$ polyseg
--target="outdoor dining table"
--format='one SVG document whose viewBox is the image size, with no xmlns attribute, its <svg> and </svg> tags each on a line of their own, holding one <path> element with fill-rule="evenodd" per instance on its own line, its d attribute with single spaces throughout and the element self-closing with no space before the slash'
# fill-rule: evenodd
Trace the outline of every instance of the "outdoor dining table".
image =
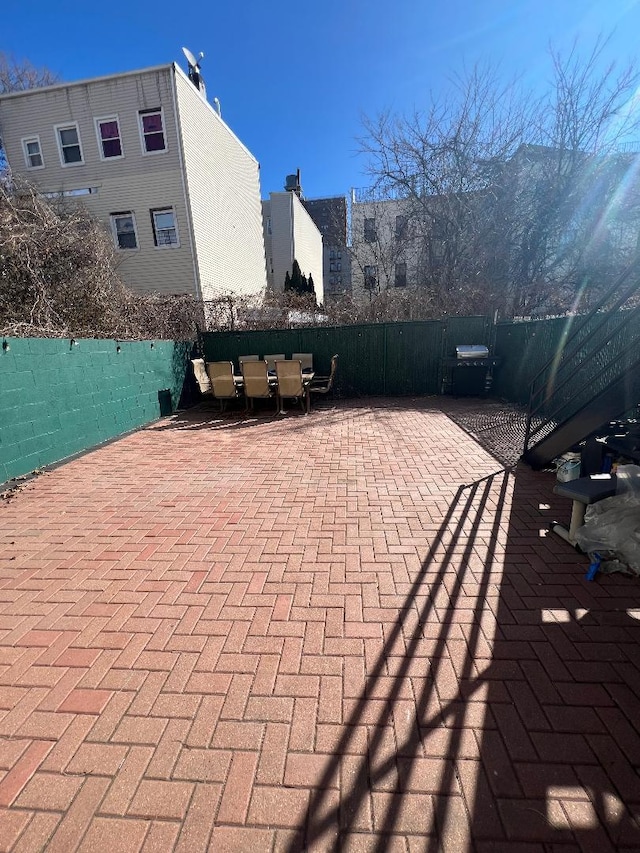
<svg viewBox="0 0 640 853">
<path fill-rule="evenodd" d="M 315 376 L 315 371 L 307 369 L 302 371 L 303 386 L 306 387 L 311 383 Z M 270 386 L 275 389 L 278 383 L 276 373 L 275 371 L 268 371 L 268 381 Z M 234 373 L 234 381 L 238 389 L 242 389 L 244 386 L 244 378 L 242 374 Z"/>
</svg>

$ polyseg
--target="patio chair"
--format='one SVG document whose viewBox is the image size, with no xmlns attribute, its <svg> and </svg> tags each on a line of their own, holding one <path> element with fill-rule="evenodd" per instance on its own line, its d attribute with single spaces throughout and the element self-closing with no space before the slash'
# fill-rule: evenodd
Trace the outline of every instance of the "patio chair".
<svg viewBox="0 0 640 853">
<path fill-rule="evenodd" d="M 304 412 L 306 402 L 306 413 L 309 413 L 310 406 L 309 389 L 308 384 L 304 380 L 300 361 L 288 360 L 279 360 L 275 363 L 278 386 L 279 409 L 281 414 L 285 414 L 282 404 L 283 399 L 298 399 Z"/>
<path fill-rule="evenodd" d="M 337 370 L 338 358 L 338 354 L 332 355 L 331 362 L 330 374 L 328 377 L 316 376 L 313 378 L 309 387 L 310 393 L 327 394 L 332 390 L 333 384 Z"/>
<path fill-rule="evenodd" d="M 243 377 L 244 393 L 248 403 L 248 408 L 253 409 L 253 399 L 270 398 L 276 395 L 275 389 L 269 382 L 266 360 L 244 360 L 241 367 Z M 276 398 L 276 405 L 279 401 Z"/>
<path fill-rule="evenodd" d="M 238 361 L 240 370 L 242 373 L 242 366 L 244 362 L 251 361 L 259 361 L 259 355 L 243 355 L 238 357 Z"/>
<path fill-rule="evenodd" d="M 204 359 L 200 358 L 191 360 L 196 381 L 202 395 L 211 396 L 213 392 L 211 382 L 206 370 Z"/>
<path fill-rule="evenodd" d="M 313 371 L 313 353 L 292 353 L 292 360 L 299 360 L 303 371 Z"/>
<path fill-rule="evenodd" d="M 264 359 L 267 363 L 268 371 L 275 371 L 275 362 L 278 360 L 285 360 L 285 354 L 272 354 L 270 355 L 265 355 Z"/>
<path fill-rule="evenodd" d="M 239 396 L 240 392 L 237 386 L 234 378 L 233 363 L 230 361 L 222 361 L 218 362 L 211 362 L 206 364 L 206 371 L 211 383 L 213 396 L 220 401 L 220 412 L 224 411 L 225 404 L 228 400 L 235 399 Z"/>
</svg>

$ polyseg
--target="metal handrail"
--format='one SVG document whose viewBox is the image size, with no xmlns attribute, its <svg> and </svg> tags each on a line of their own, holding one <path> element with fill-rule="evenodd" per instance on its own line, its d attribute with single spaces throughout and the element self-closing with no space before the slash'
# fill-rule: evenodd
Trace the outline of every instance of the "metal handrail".
<svg viewBox="0 0 640 853">
<path fill-rule="evenodd" d="M 625 282 L 633 271 L 640 270 L 640 258 L 638 258 L 621 273 L 611 287 L 600 298 L 589 312 L 566 339 L 558 370 L 565 368 L 578 355 L 588 339 L 583 337 L 578 343 L 574 343 L 582 331 L 592 336 L 611 320 L 611 312 L 618 310 L 637 291 L 638 283 L 636 279 L 618 295 L 606 313 L 600 313 L 602 309 L 616 292 Z M 552 356 L 539 370 L 530 382 L 529 405 L 525 430 L 524 447 L 525 453 L 529 448 L 531 439 L 556 420 L 552 415 L 547 413 L 541 423 L 532 429 L 532 418 L 540 412 L 545 402 L 549 402 L 551 396 L 539 400 L 541 393 L 546 390 L 546 380 L 552 367 L 557 362 L 557 356 Z M 557 394 L 576 374 L 582 365 L 579 361 L 553 390 L 553 395 Z M 605 371 L 610 369 L 636 342 L 632 342 L 593 377 L 590 382 L 600 377 Z M 634 308 L 624 317 L 612 332 L 618 333 L 636 317 L 640 308 Z M 567 405 L 584 391 L 584 385 L 563 404 Z M 601 320 L 593 326 L 588 327 L 592 320 L 599 315 Z M 543 384 L 538 385 L 542 376 L 545 380 Z M 572 348 L 568 350 L 568 344 L 574 344 Z M 552 413 L 556 415 L 562 406 Z"/>
<path fill-rule="evenodd" d="M 591 384 L 592 384 L 632 351 L 637 348 L 638 344 L 635 339 L 626 345 L 615 357 L 602 368 L 576 391 L 576 393 L 548 415 L 547 423 L 558 420 L 557 416 L 562 410 L 562 408 L 568 405 L 574 400 Z M 545 424 L 541 424 L 530 432 L 530 436 L 536 436 Z"/>
<path fill-rule="evenodd" d="M 628 326 L 640 313 L 640 306 L 628 311 L 615 328 L 611 330 L 612 334 L 618 333 L 624 328 Z M 579 371 L 583 364 L 579 363 L 573 367 L 570 373 L 554 386 L 553 395 L 558 394 L 574 377 Z M 590 377 L 589 382 L 592 383 L 598 378 L 618 360 L 619 353 L 594 376 Z M 563 406 L 579 395 L 580 391 L 585 390 L 583 385 Z M 553 413 L 548 413 L 548 420 L 554 420 L 554 414 L 559 410 L 555 409 Z M 590 331 L 593 333 L 606 324 L 604 320 L 600 325 Z M 532 416 L 539 411 L 540 406 L 530 411 Z M 533 435 L 540 430 L 540 425 L 530 433 Z M 637 341 L 634 340 L 630 346 L 637 345 Z M 610 319 L 610 315 L 604 315 L 606 320 Z M 630 348 L 626 347 L 624 351 Z"/>
</svg>

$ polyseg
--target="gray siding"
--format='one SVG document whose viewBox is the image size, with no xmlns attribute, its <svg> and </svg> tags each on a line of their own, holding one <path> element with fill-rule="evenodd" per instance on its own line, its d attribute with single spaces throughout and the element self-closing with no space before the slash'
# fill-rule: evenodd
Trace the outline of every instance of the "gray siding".
<svg viewBox="0 0 640 853">
<path fill-rule="evenodd" d="M 110 229 L 110 213 L 127 210 L 135 213 L 139 250 L 119 252 L 118 272 L 129 286 L 140 291 L 158 291 L 168 293 L 196 293 L 188 216 L 186 208 L 172 88 L 173 66 L 169 65 L 160 69 L 32 91 L 0 100 L 0 125 L 9 162 L 14 172 L 25 175 L 47 193 L 91 188 L 98 192 L 82 198 L 82 203 Z M 167 151 L 143 155 L 138 122 L 138 110 L 162 107 Z M 154 245 L 150 209 L 173 206 L 176 215 L 180 247 L 159 248 Z M 115 159 L 101 159 L 94 119 L 114 115 L 118 117 L 124 157 Z M 77 122 L 84 159 L 83 165 L 61 166 L 55 125 Z M 20 139 L 36 134 L 40 137 L 44 169 L 27 170 Z"/>
<path fill-rule="evenodd" d="M 194 240 L 202 294 L 205 300 L 231 293 L 247 296 L 262 294 L 266 287 L 266 274 L 258 163 L 181 71 L 175 70 L 179 129 L 183 146 L 185 174 L 192 218 Z"/>
</svg>

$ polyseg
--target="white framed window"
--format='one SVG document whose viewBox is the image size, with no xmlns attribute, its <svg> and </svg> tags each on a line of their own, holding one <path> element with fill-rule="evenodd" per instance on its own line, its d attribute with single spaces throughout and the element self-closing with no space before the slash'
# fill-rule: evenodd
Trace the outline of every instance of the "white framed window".
<svg viewBox="0 0 640 853">
<path fill-rule="evenodd" d="M 123 156 L 122 140 L 119 125 L 119 120 L 117 115 L 94 118 L 100 156 L 102 160 L 122 158 Z"/>
<path fill-rule="evenodd" d="M 163 113 L 161 108 L 146 110 L 139 111 L 138 115 L 141 140 L 143 154 L 153 154 L 163 152 L 167 150 L 166 140 L 164 128 Z"/>
<path fill-rule="evenodd" d="M 42 154 L 40 139 L 38 135 L 22 138 L 22 146 L 26 165 L 28 169 L 39 169 L 44 168 L 44 162 Z"/>
<path fill-rule="evenodd" d="M 110 214 L 110 217 L 116 248 L 120 250 L 133 250 L 138 249 L 138 243 L 135 219 L 134 215 L 132 211 L 123 211 Z"/>
<path fill-rule="evenodd" d="M 170 207 L 150 210 L 155 245 L 159 248 L 172 248 L 179 247 L 179 241 L 175 211 Z"/>
<path fill-rule="evenodd" d="M 60 156 L 62 166 L 70 166 L 83 165 L 84 161 L 79 132 L 77 123 L 72 123 L 68 124 L 55 126 L 56 135 Z"/>
</svg>

